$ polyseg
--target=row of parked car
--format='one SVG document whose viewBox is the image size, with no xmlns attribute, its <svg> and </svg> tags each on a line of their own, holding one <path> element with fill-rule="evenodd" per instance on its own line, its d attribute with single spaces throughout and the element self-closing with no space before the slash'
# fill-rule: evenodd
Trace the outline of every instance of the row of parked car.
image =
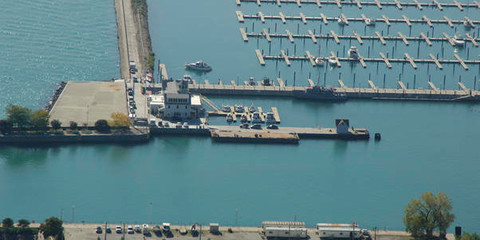
<svg viewBox="0 0 480 240">
<path fill-rule="evenodd" d="M 260 124 L 254 124 L 250 126 L 248 123 L 244 123 L 240 125 L 240 128 L 245 129 L 257 129 L 261 130 L 262 129 L 262 125 Z M 278 126 L 273 124 L 271 124 L 266 127 L 268 129 L 276 130 L 277 128 L 278 130 Z"/>
<path fill-rule="evenodd" d="M 129 87 L 127 90 L 128 101 L 129 109 L 129 118 L 131 119 L 135 119 L 136 117 L 135 110 L 137 109 L 136 104 L 134 98 L 134 92 L 133 88 Z"/>
<path fill-rule="evenodd" d="M 138 225 L 132 226 L 133 225 L 128 225 L 125 231 L 121 226 L 117 225 L 115 228 L 115 232 L 118 234 L 126 233 L 129 234 L 141 233 L 146 236 L 150 236 L 151 234 L 150 229 L 148 224 L 143 224 L 142 226 Z M 163 223 L 161 227 L 157 225 L 153 227 L 153 231 L 157 236 L 161 236 L 163 231 L 163 234 L 168 237 L 172 235 L 170 227 L 170 223 Z M 98 234 L 102 234 L 103 232 L 102 226 L 98 226 L 96 229 L 96 233 Z M 112 229 L 109 226 L 105 227 L 105 232 L 109 234 L 112 233 Z"/>
</svg>

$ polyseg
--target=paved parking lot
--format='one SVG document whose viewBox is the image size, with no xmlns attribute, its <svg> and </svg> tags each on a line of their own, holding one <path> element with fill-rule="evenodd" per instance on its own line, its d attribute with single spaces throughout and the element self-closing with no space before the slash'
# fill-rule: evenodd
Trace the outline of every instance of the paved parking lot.
<svg viewBox="0 0 480 240">
<path fill-rule="evenodd" d="M 102 119 L 108 120 L 111 119 L 111 114 L 115 112 L 119 112 L 127 114 L 125 90 L 124 80 L 118 80 L 114 81 L 76 82 L 68 82 L 62 93 L 50 112 L 50 120 L 59 120 L 65 127 L 69 126 L 70 121 L 76 121 L 80 127 L 86 123 L 90 126 L 94 126 L 94 124 L 97 120 Z"/>
</svg>

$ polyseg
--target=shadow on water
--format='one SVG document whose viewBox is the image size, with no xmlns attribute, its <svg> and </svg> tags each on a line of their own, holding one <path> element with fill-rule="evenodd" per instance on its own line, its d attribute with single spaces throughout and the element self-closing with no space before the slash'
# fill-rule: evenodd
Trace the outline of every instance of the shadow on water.
<svg viewBox="0 0 480 240">
<path fill-rule="evenodd" d="M 0 159 L 5 160 L 6 165 L 12 167 L 21 167 L 25 165 L 34 165 L 39 166 L 44 164 L 46 160 L 49 155 L 49 149 L 44 148 L 30 147 L 2 147 L 0 150 Z"/>
</svg>

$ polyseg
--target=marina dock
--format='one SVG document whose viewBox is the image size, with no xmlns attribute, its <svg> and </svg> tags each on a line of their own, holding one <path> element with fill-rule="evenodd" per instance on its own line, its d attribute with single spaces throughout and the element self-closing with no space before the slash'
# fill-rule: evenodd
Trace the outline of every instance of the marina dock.
<svg viewBox="0 0 480 240">
<path fill-rule="evenodd" d="M 384 88 L 377 88 L 372 81 L 371 88 L 351 88 L 344 85 L 339 88 L 335 88 L 334 91 L 345 94 L 348 99 L 386 100 L 424 101 L 476 102 L 480 102 L 480 91 L 470 89 L 469 91 L 461 90 L 440 90 L 436 87 L 429 89 L 409 89 L 405 87 L 400 89 Z M 222 85 L 190 84 L 189 88 L 191 92 L 205 95 L 234 96 L 258 96 L 279 97 L 294 98 L 294 92 L 303 92 L 308 88 L 303 86 L 286 86 L 281 84 L 284 80 L 278 79 L 278 86 L 258 86 L 242 85 L 238 86 L 232 85 Z M 430 81 L 430 86 L 435 86 Z M 223 116 L 225 113 L 217 113 Z"/>
<path fill-rule="evenodd" d="M 208 115 L 211 116 L 220 116 L 225 117 L 229 114 L 232 114 L 233 120 L 233 122 L 237 122 L 237 118 L 238 120 L 244 114 L 247 118 L 247 122 L 251 122 L 251 120 L 253 112 L 252 112 L 247 108 L 249 107 L 244 107 L 244 112 L 235 112 L 234 107 L 230 107 L 233 109 L 229 112 L 221 111 L 216 107 L 215 106 L 213 111 L 207 111 Z M 271 107 L 271 111 L 274 115 L 275 122 L 276 124 L 280 124 L 280 118 L 278 113 L 278 109 L 275 107 Z M 266 113 L 262 111 L 262 110 L 261 106 L 260 108 L 259 106 L 257 111 L 260 115 L 261 121 L 261 123 L 265 123 Z M 206 102 L 204 100 L 205 97 L 202 97 L 202 101 Z M 207 103 L 210 107 L 211 105 Z"/>
<path fill-rule="evenodd" d="M 401 32 L 397 32 L 397 36 L 384 36 L 377 32 L 375 36 L 369 35 L 361 35 L 357 32 L 353 30 L 352 35 L 339 35 L 332 30 L 331 29 L 330 34 L 315 34 L 315 30 L 308 30 L 308 34 L 293 34 L 288 29 L 286 34 L 280 33 L 266 33 L 266 28 L 263 33 L 245 32 L 245 29 L 241 28 L 240 30 L 243 41 L 248 43 L 249 37 L 260 38 L 265 38 L 269 42 L 271 42 L 273 38 L 287 38 L 292 44 L 295 39 L 311 39 L 313 43 L 317 44 L 317 39 L 324 40 L 333 39 L 338 44 L 340 44 L 340 40 L 356 40 L 361 45 L 363 46 L 364 40 L 379 41 L 384 45 L 386 45 L 386 41 L 401 41 L 408 46 L 410 42 L 424 42 L 431 46 L 432 46 L 432 42 L 446 42 L 453 46 L 455 46 L 454 38 L 443 32 L 443 37 L 428 37 L 424 32 L 420 32 L 419 36 L 407 36 Z M 465 42 L 470 43 L 475 47 L 479 46 L 477 42 L 480 41 L 480 38 L 473 38 L 470 34 L 466 34 Z"/>
<path fill-rule="evenodd" d="M 458 64 L 462 66 L 465 70 L 469 69 L 468 65 L 480 65 L 480 60 L 465 60 L 461 58 L 458 54 L 454 54 L 455 59 L 439 59 L 435 58 L 423 59 L 415 59 L 411 57 L 408 53 L 404 53 L 404 58 L 387 58 L 382 52 L 378 52 L 380 57 L 375 58 L 367 57 L 368 58 L 362 57 L 357 58 L 345 57 L 340 57 L 336 56 L 334 52 L 330 52 L 331 57 L 335 59 L 335 64 L 337 67 L 341 67 L 341 62 L 359 62 L 364 68 L 368 65 L 364 62 L 376 62 L 385 63 L 388 68 L 392 67 L 391 63 L 408 63 L 415 69 L 417 69 L 417 63 L 432 63 L 436 65 L 441 70 L 441 64 Z M 302 56 L 288 56 L 288 52 L 286 53 L 282 49 L 281 56 L 265 55 L 261 57 L 263 63 L 267 60 L 285 60 L 288 67 L 291 65 L 291 61 L 311 61 L 311 56 L 306 55 Z M 324 57 L 320 56 L 315 59 L 319 59 L 325 62 L 331 58 L 329 57 Z"/>
<path fill-rule="evenodd" d="M 332 139 L 355 140 L 369 140 L 370 135 L 367 129 L 361 128 L 348 128 L 348 131 L 344 133 L 337 132 L 337 128 L 308 128 L 286 127 L 282 127 L 274 130 L 265 128 L 259 129 L 242 129 L 237 126 L 210 126 L 212 140 L 220 142 L 258 143 L 280 143 L 297 144 L 300 139 Z"/>
<path fill-rule="evenodd" d="M 260 19 L 263 24 L 267 20 L 281 20 L 283 23 L 287 20 L 294 20 L 301 21 L 305 24 L 309 21 L 319 21 L 324 22 L 325 26 L 329 21 L 333 21 L 339 23 L 343 23 L 347 25 L 351 22 L 362 22 L 367 24 L 364 17 L 347 17 L 343 14 L 338 17 L 328 17 L 321 13 L 319 16 L 306 16 L 302 13 L 299 14 L 299 16 L 287 16 L 282 13 L 278 15 L 264 15 L 261 11 L 256 14 L 245 14 L 241 11 L 237 11 L 237 18 L 239 22 L 243 22 L 247 19 L 251 19 L 256 20 Z M 382 22 L 389 26 L 393 23 L 403 23 L 410 27 L 414 23 L 420 23 L 430 25 L 428 26 L 433 27 L 433 24 L 447 24 L 451 27 L 453 27 L 453 24 L 463 24 L 467 23 L 470 27 L 474 28 L 478 24 L 480 24 L 480 20 L 471 20 L 467 18 L 463 19 L 450 19 L 445 16 L 441 19 L 429 19 L 424 16 L 420 19 L 410 19 L 403 15 L 402 18 L 389 18 L 383 14 L 381 18 L 371 18 L 371 20 L 377 23 Z"/>
<path fill-rule="evenodd" d="M 396 7 L 401 10 L 405 7 L 415 7 L 422 11 L 424 7 L 434 7 L 442 12 L 444 7 L 455 8 L 459 9 L 461 11 L 466 8 L 480 9 L 480 3 L 477 1 L 473 1 L 473 3 L 460 3 L 454 0 L 450 3 L 441 3 L 435 0 L 432 2 L 427 2 L 421 3 L 416 0 L 412 2 L 401 2 L 397 0 L 389 2 L 382 2 L 378 0 L 370 1 L 362 1 L 358 0 L 354 1 L 348 1 L 328 0 L 314 0 L 316 1 L 308 0 L 235 0 L 237 5 L 240 6 L 242 2 L 248 3 L 250 2 L 254 2 L 258 4 L 265 3 L 277 4 L 279 7 L 283 4 L 297 4 L 298 8 L 302 6 L 302 4 L 306 4 L 315 5 L 320 8 L 324 5 L 336 5 L 340 8 L 342 8 L 342 5 L 349 5 L 356 6 L 361 9 L 364 6 L 376 6 L 381 9 L 385 6 L 392 6 Z"/>
</svg>

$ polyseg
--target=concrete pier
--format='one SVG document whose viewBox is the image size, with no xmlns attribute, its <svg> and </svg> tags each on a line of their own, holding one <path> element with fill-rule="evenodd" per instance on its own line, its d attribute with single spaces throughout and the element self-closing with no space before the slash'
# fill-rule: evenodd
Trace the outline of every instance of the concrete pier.
<svg viewBox="0 0 480 240">
<path fill-rule="evenodd" d="M 339 88 L 334 89 L 335 92 L 343 94 L 349 99 L 385 100 L 414 101 L 438 101 L 461 102 L 469 101 L 472 102 L 480 102 L 480 91 L 472 90 L 467 93 L 462 90 L 441 90 L 411 89 L 396 89 L 374 88 L 352 88 L 344 86 Z M 301 86 L 270 86 L 256 86 L 244 85 L 240 86 L 226 85 L 221 86 L 217 85 L 195 84 L 190 84 L 189 88 L 191 92 L 206 95 L 237 96 L 257 96 L 284 97 L 293 98 L 295 92 L 303 92 L 308 88 Z"/>
</svg>

